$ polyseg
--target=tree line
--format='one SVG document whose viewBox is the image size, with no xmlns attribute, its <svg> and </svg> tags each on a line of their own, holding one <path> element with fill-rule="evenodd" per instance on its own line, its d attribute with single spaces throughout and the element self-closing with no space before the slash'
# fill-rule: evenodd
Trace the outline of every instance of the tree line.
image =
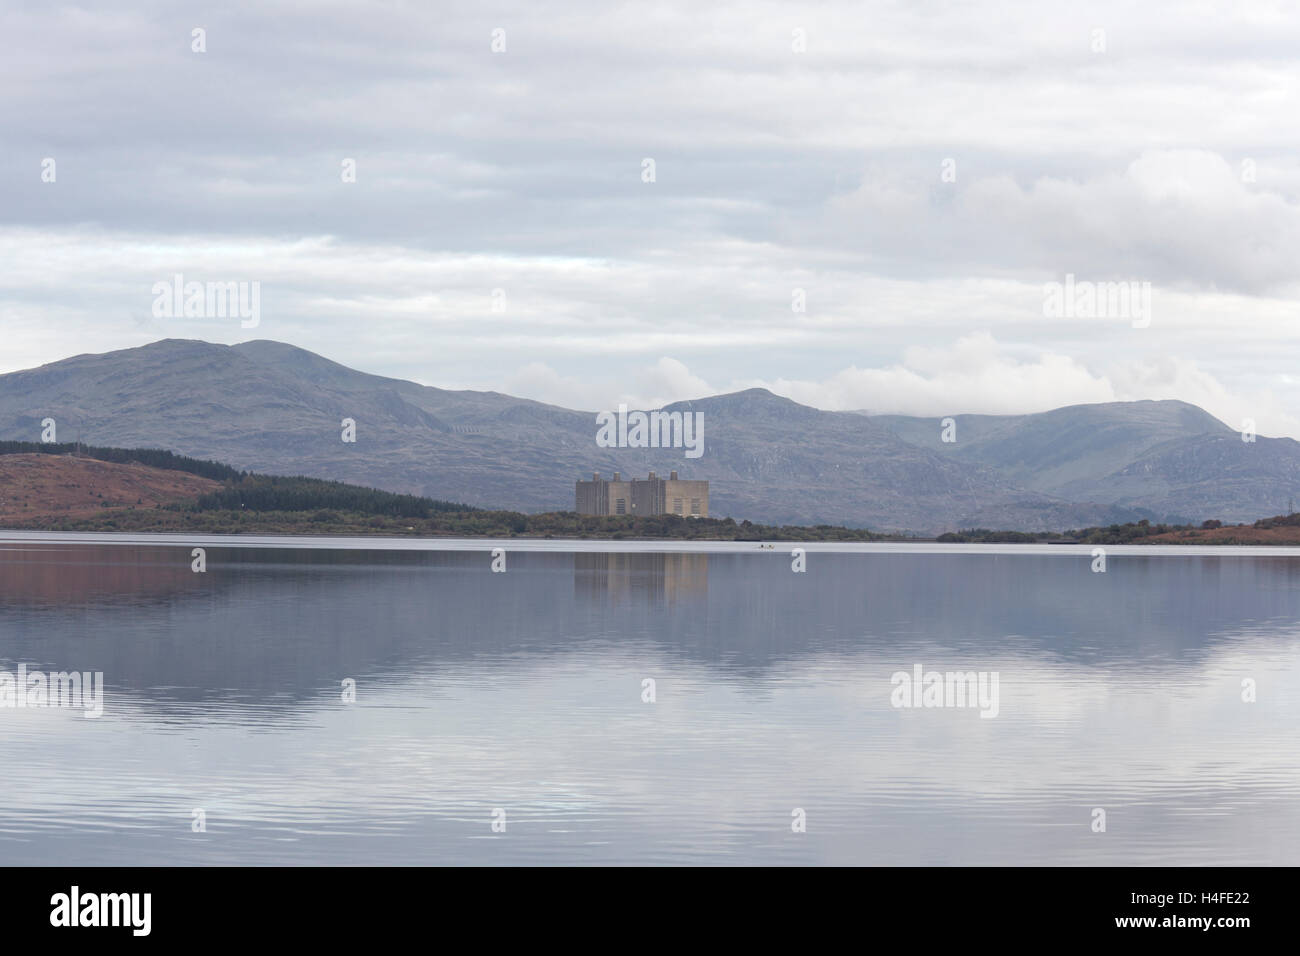
<svg viewBox="0 0 1300 956">
<path fill-rule="evenodd" d="M 180 471 L 219 481 L 235 480 L 248 474 L 223 463 L 209 460 L 201 460 L 179 455 L 160 449 L 126 449 L 83 445 L 75 443 L 49 443 L 14 441 L 0 441 L 0 454 L 24 454 L 35 453 L 57 455 L 74 455 L 117 464 L 137 464 L 167 470 Z"/>
<path fill-rule="evenodd" d="M 193 502 L 175 506 L 182 510 L 209 511 L 299 512 L 323 510 L 363 515 L 423 519 L 445 512 L 471 512 L 480 510 L 467 505 L 407 494 L 394 493 L 335 481 L 304 477 L 289 477 L 245 474 L 228 482 L 225 488 L 202 495 Z"/>
<path fill-rule="evenodd" d="M 183 472 L 225 483 L 225 487 L 174 507 L 186 511 L 218 511 L 291 512 L 334 510 L 369 516 L 424 518 L 443 512 L 469 512 L 479 510 L 467 505 L 412 495 L 395 493 L 316 478 L 271 476 L 236 469 L 220 462 L 192 458 L 161 449 L 127 449 L 64 443 L 0 441 L 0 454 L 26 454 L 73 455 L 116 464 L 136 464 L 166 470 Z"/>
</svg>

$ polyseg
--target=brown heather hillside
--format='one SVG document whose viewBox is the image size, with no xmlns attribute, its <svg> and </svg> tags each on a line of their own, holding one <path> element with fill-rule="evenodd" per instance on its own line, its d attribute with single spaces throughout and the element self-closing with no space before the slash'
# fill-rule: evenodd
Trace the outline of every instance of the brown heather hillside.
<svg viewBox="0 0 1300 956">
<path fill-rule="evenodd" d="M 1264 528 L 1250 525 L 1227 525 L 1216 529 L 1194 529 L 1170 532 L 1141 539 L 1140 544 L 1181 544 L 1206 546 L 1223 545 L 1250 545 L 1293 546 L 1300 545 L 1300 527 L 1293 525 L 1284 525 Z"/>
<path fill-rule="evenodd" d="M 221 487 L 220 482 L 178 471 L 158 469 L 136 464 L 115 464 L 92 459 L 42 454 L 0 455 L 0 523 L 19 521 L 25 523 L 36 517 L 76 518 L 90 516 L 110 508 L 153 509 L 165 504 L 192 499 Z"/>
</svg>

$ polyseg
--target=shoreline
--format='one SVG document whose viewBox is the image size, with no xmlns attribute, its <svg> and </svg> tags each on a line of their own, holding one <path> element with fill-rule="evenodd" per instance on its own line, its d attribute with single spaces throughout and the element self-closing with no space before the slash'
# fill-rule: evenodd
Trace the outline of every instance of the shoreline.
<svg viewBox="0 0 1300 956">
<path fill-rule="evenodd" d="M 514 538 L 312 535 L 228 535 L 200 533 L 0 531 L 0 550 L 26 550 L 59 545 L 97 545 L 196 548 L 367 551 L 446 551 L 489 552 L 500 547 L 508 553 L 669 553 L 766 554 L 788 558 L 795 547 L 807 553 L 877 554 L 926 554 L 1028 556 L 1034 555 L 1090 558 L 1098 547 L 1109 556 L 1255 557 L 1300 557 L 1300 546 L 1156 544 L 1139 545 L 947 543 L 930 540 L 861 542 L 847 541 L 755 541 L 648 539 L 600 539 L 521 537 Z"/>
</svg>

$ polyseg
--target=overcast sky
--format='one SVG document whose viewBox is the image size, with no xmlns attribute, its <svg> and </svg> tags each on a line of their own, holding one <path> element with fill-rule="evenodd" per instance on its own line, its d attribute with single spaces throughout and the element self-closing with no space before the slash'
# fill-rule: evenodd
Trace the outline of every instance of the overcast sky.
<svg viewBox="0 0 1300 956">
<path fill-rule="evenodd" d="M 0 33 L 0 372 L 176 336 L 228 343 L 263 337 L 292 343 L 357 368 L 445 387 L 491 388 L 579 409 L 647 405 L 759 385 L 816 407 L 934 415 L 1019 412 L 1114 399 L 1178 398 L 1201 405 L 1237 428 L 1249 416 L 1262 434 L 1300 435 L 1300 96 L 1300 11 L 1294 3 L 941 3 L 669 3 L 134 3 L 76 6 L 2 0 Z M 155 318 L 152 286 L 179 273 L 188 280 L 260 282 L 261 320 Z M 1045 315 L 1045 283 L 1074 280 L 1150 282 L 1151 320 Z"/>
</svg>

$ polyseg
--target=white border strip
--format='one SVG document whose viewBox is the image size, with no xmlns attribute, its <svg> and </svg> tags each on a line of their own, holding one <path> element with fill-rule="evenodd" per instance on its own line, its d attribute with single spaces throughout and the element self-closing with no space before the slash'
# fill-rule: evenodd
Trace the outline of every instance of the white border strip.
<svg viewBox="0 0 1300 956">
<path fill-rule="evenodd" d="M 793 548 L 825 553 L 1044 556 L 1090 556 L 1095 547 L 1102 547 L 1108 555 L 1137 555 L 1171 557 L 1300 557 L 1300 546 L 1087 545 L 1031 544 L 964 544 L 888 542 L 780 541 L 771 542 L 514 538 L 459 538 L 451 537 L 216 535 L 212 534 L 49 532 L 0 530 L 0 546 L 96 545 L 362 551 L 490 551 L 499 547 L 511 552 L 706 553 L 771 553 L 788 555 Z"/>
</svg>

